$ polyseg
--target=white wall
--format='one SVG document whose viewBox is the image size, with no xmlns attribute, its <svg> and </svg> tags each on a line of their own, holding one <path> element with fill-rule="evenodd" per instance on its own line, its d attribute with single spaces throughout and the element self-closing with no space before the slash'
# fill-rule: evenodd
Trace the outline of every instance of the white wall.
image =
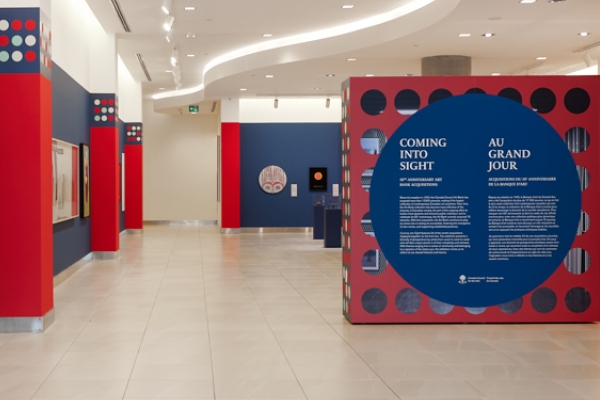
<svg viewBox="0 0 600 400">
<path fill-rule="evenodd" d="M 217 221 L 217 143 L 218 121 L 217 115 L 175 115 L 154 113 L 152 101 L 143 101 L 144 140 L 144 220 L 194 220 Z"/>
<path fill-rule="evenodd" d="M 341 123 L 341 98 L 330 98 L 330 108 L 326 108 L 326 98 L 322 97 L 320 98 L 282 98 L 278 99 L 278 108 L 274 108 L 274 98 L 248 99 L 240 99 L 239 111 L 240 123 L 282 123 L 305 122 L 323 123 L 330 122 Z"/>
<path fill-rule="evenodd" d="M 119 118 L 125 122 L 141 122 L 143 117 L 142 106 L 142 87 L 141 82 L 136 82 L 120 57 L 118 59 L 118 85 L 119 113 Z"/>
</svg>

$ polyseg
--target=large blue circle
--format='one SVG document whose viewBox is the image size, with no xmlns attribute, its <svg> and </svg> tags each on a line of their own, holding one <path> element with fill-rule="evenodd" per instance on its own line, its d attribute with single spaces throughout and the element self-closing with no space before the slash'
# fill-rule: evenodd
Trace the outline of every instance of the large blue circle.
<svg viewBox="0 0 600 400">
<path fill-rule="evenodd" d="M 392 136 L 379 158 L 374 171 L 370 191 L 370 209 L 375 235 L 386 257 L 395 270 L 409 283 L 428 296 L 446 303 L 468 307 L 483 307 L 507 303 L 528 293 L 543 283 L 559 266 L 572 245 L 581 213 L 581 196 L 579 178 L 571 155 L 560 136 L 542 117 L 524 106 L 501 97 L 486 95 L 473 96 L 463 95 L 437 102 L 421 110 L 407 120 Z M 490 166 L 509 168 L 496 170 Z"/>
</svg>

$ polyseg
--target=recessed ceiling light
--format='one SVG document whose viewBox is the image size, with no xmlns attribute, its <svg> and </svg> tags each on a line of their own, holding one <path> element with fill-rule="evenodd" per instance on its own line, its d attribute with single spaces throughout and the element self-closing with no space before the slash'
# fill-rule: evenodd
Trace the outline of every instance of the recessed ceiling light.
<svg viewBox="0 0 600 400">
<path fill-rule="evenodd" d="M 590 34 L 590 32 L 581 32 L 577 35 L 583 36 L 581 37 L 589 36 Z"/>
<path fill-rule="evenodd" d="M 489 38 L 495 36 L 495 34 L 493 33 L 485 33 L 481 36 L 487 37 L 485 38 Z"/>
<path fill-rule="evenodd" d="M 261 36 L 265 37 L 271 37 L 274 35 L 267 33 L 266 33 Z"/>
<path fill-rule="evenodd" d="M 537 1 L 535 0 L 520 0 L 520 3 L 525 4 L 529 4 L 534 3 Z"/>
<path fill-rule="evenodd" d="M 171 70 L 167 70 L 164 72 L 170 73 L 173 71 Z"/>
<path fill-rule="evenodd" d="M 333 77 L 336 75 L 334 74 L 326 74 L 326 77 Z"/>
<path fill-rule="evenodd" d="M 457 36 L 461 37 L 470 37 L 471 35 L 471 33 L 462 33 Z"/>
<path fill-rule="evenodd" d="M 548 58 L 544 56 L 539 56 L 541 57 L 536 57 L 536 60 L 545 60 Z"/>
<path fill-rule="evenodd" d="M 314 90 L 320 90 L 320 88 L 319 87 L 315 87 Z"/>
<path fill-rule="evenodd" d="M 264 77 L 268 78 L 274 78 L 274 75 L 271 75 L 269 74 Z"/>
<path fill-rule="evenodd" d="M 565 1 L 566 0 L 549 0 L 549 3 L 561 3 Z"/>
<path fill-rule="evenodd" d="M 347 61 L 357 61 L 357 59 L 355 58 L 347 58 Z"/>
<path fill-rule="evenodd" d="M 195 57 L 195 54 L 187 54 L 187 57 Z"/>
<path fill-rule="evenodd" d="M 187 6 L 183 8 L 187 11 L 192 11 L 196 9 L 196 7 L 191 6 Z"/>
<path fill-rule="evenodd" d="M 345 9 L 350 9 L 354 8 L 354 5 L 343 5 L 342 8 Z"/>
<path fill-rule="evenodd" d="M 195 38 L 196 36 L 196 34 L 192 33 L 187 33 L 186 36 L 186 38 Z"/>
<path fill-rule="evenodd" d="M 374 74 L 370 73 L 365 75 L 367 77 L 372 77 L 376 75 Z"/>
<path fill-rule="evenodd" d="M 165 88 L 164 87 L 160 87 L 159 90 L 165 90 Z"/>
<path fill-rule="evenodd" d="M 502 74 L 498 73 L 493 73 L 490 75 L 494 76 L 498 76 Z"/>
<path fill-rule="evenodd" d="M 247 91 L 247 88 L 240 88 L 240 91 Z"/>
</svg>

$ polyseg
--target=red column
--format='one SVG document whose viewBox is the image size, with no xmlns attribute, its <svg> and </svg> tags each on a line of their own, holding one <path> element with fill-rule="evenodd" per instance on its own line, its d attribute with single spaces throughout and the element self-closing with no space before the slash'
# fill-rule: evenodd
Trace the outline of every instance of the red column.
<svg viewBox="0 0 600 400">
<path fill-rule="evenodd" d="M 143 157 L 142 134 L 142 123 L 126 123 L 125 153 L 125 229 L 130 230 L 139 230 L 143 229 Z"/>
<path fill-rule="evenodd" d="M 221 225 L 222 229 L 240 229 L 240 126 L 239 122 L 221 123 L 221 170 L 222 174 L 221 183 Z"/>
<path fill-rule="evenodd" d="M 3 153 L 0 159 L 0 169 L 3 173 L 0 179 L 0 219 L 2 226 L 0 233 L 0 319 L 19 317 L 44 317 L 53 307 L 53 247 L 52 214 L 52 90 L 50 63 L 40 59 L 41 54 L 39 46 L 33 46 L 24 54 L 20 52 L 25 49 L 1 48 L 5 51 L 10 51 L 10 58 L 0 65 L 0 83 L 5 95 L 0 97 L 0 111 L 2 118 L 2 133 Z M 41 35 L 40 20 L 44 21 L 47 30 L 49 25 L 39 8 L 16 9 L 0 9 L 0 19 L 9 21 L 10 27 L 0 34 L 9 41 L 16 35 L 30 34 L 47 40 L 47 35 Z M 0 327 L 1 331 L 32 330 L 32 323 L 26 327 Z"/>
<path fill-rule="evenodd" d="M 91 230 L 92 251 L 96 253 L 116 253 L 119 249 L 119 239 L 120 227 L 119 194 L 120 190 L 119 183 L 120 178 L 119 163 L 119 138 L 116 123 L 117 115 L 115 94 L 92 94 L 92 114 L 90 141 L 90 152 Z"/>
</svg>

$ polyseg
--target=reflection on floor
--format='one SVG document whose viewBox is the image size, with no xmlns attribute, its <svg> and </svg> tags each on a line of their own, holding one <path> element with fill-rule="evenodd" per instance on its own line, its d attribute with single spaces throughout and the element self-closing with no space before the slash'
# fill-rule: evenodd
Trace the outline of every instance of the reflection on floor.
<svg viewBox="0 0 600 400">
<path fill-rule="evenodd" d="M 149 226 L 143 235 L 124 236 L 122 258 L 117 262 L 93 261 L 56 289 L 56 323 L 43 334 L 0 335 L 0 399 L 312 399 L 600 399 L 600 325 L 489 325 L 351 326 L 341 315 L 341 273 L 339 249 L 322 249 L 322 243 L 305 234 L 264 234 L 220 235 L 216 228 Z"/>
</svg>

